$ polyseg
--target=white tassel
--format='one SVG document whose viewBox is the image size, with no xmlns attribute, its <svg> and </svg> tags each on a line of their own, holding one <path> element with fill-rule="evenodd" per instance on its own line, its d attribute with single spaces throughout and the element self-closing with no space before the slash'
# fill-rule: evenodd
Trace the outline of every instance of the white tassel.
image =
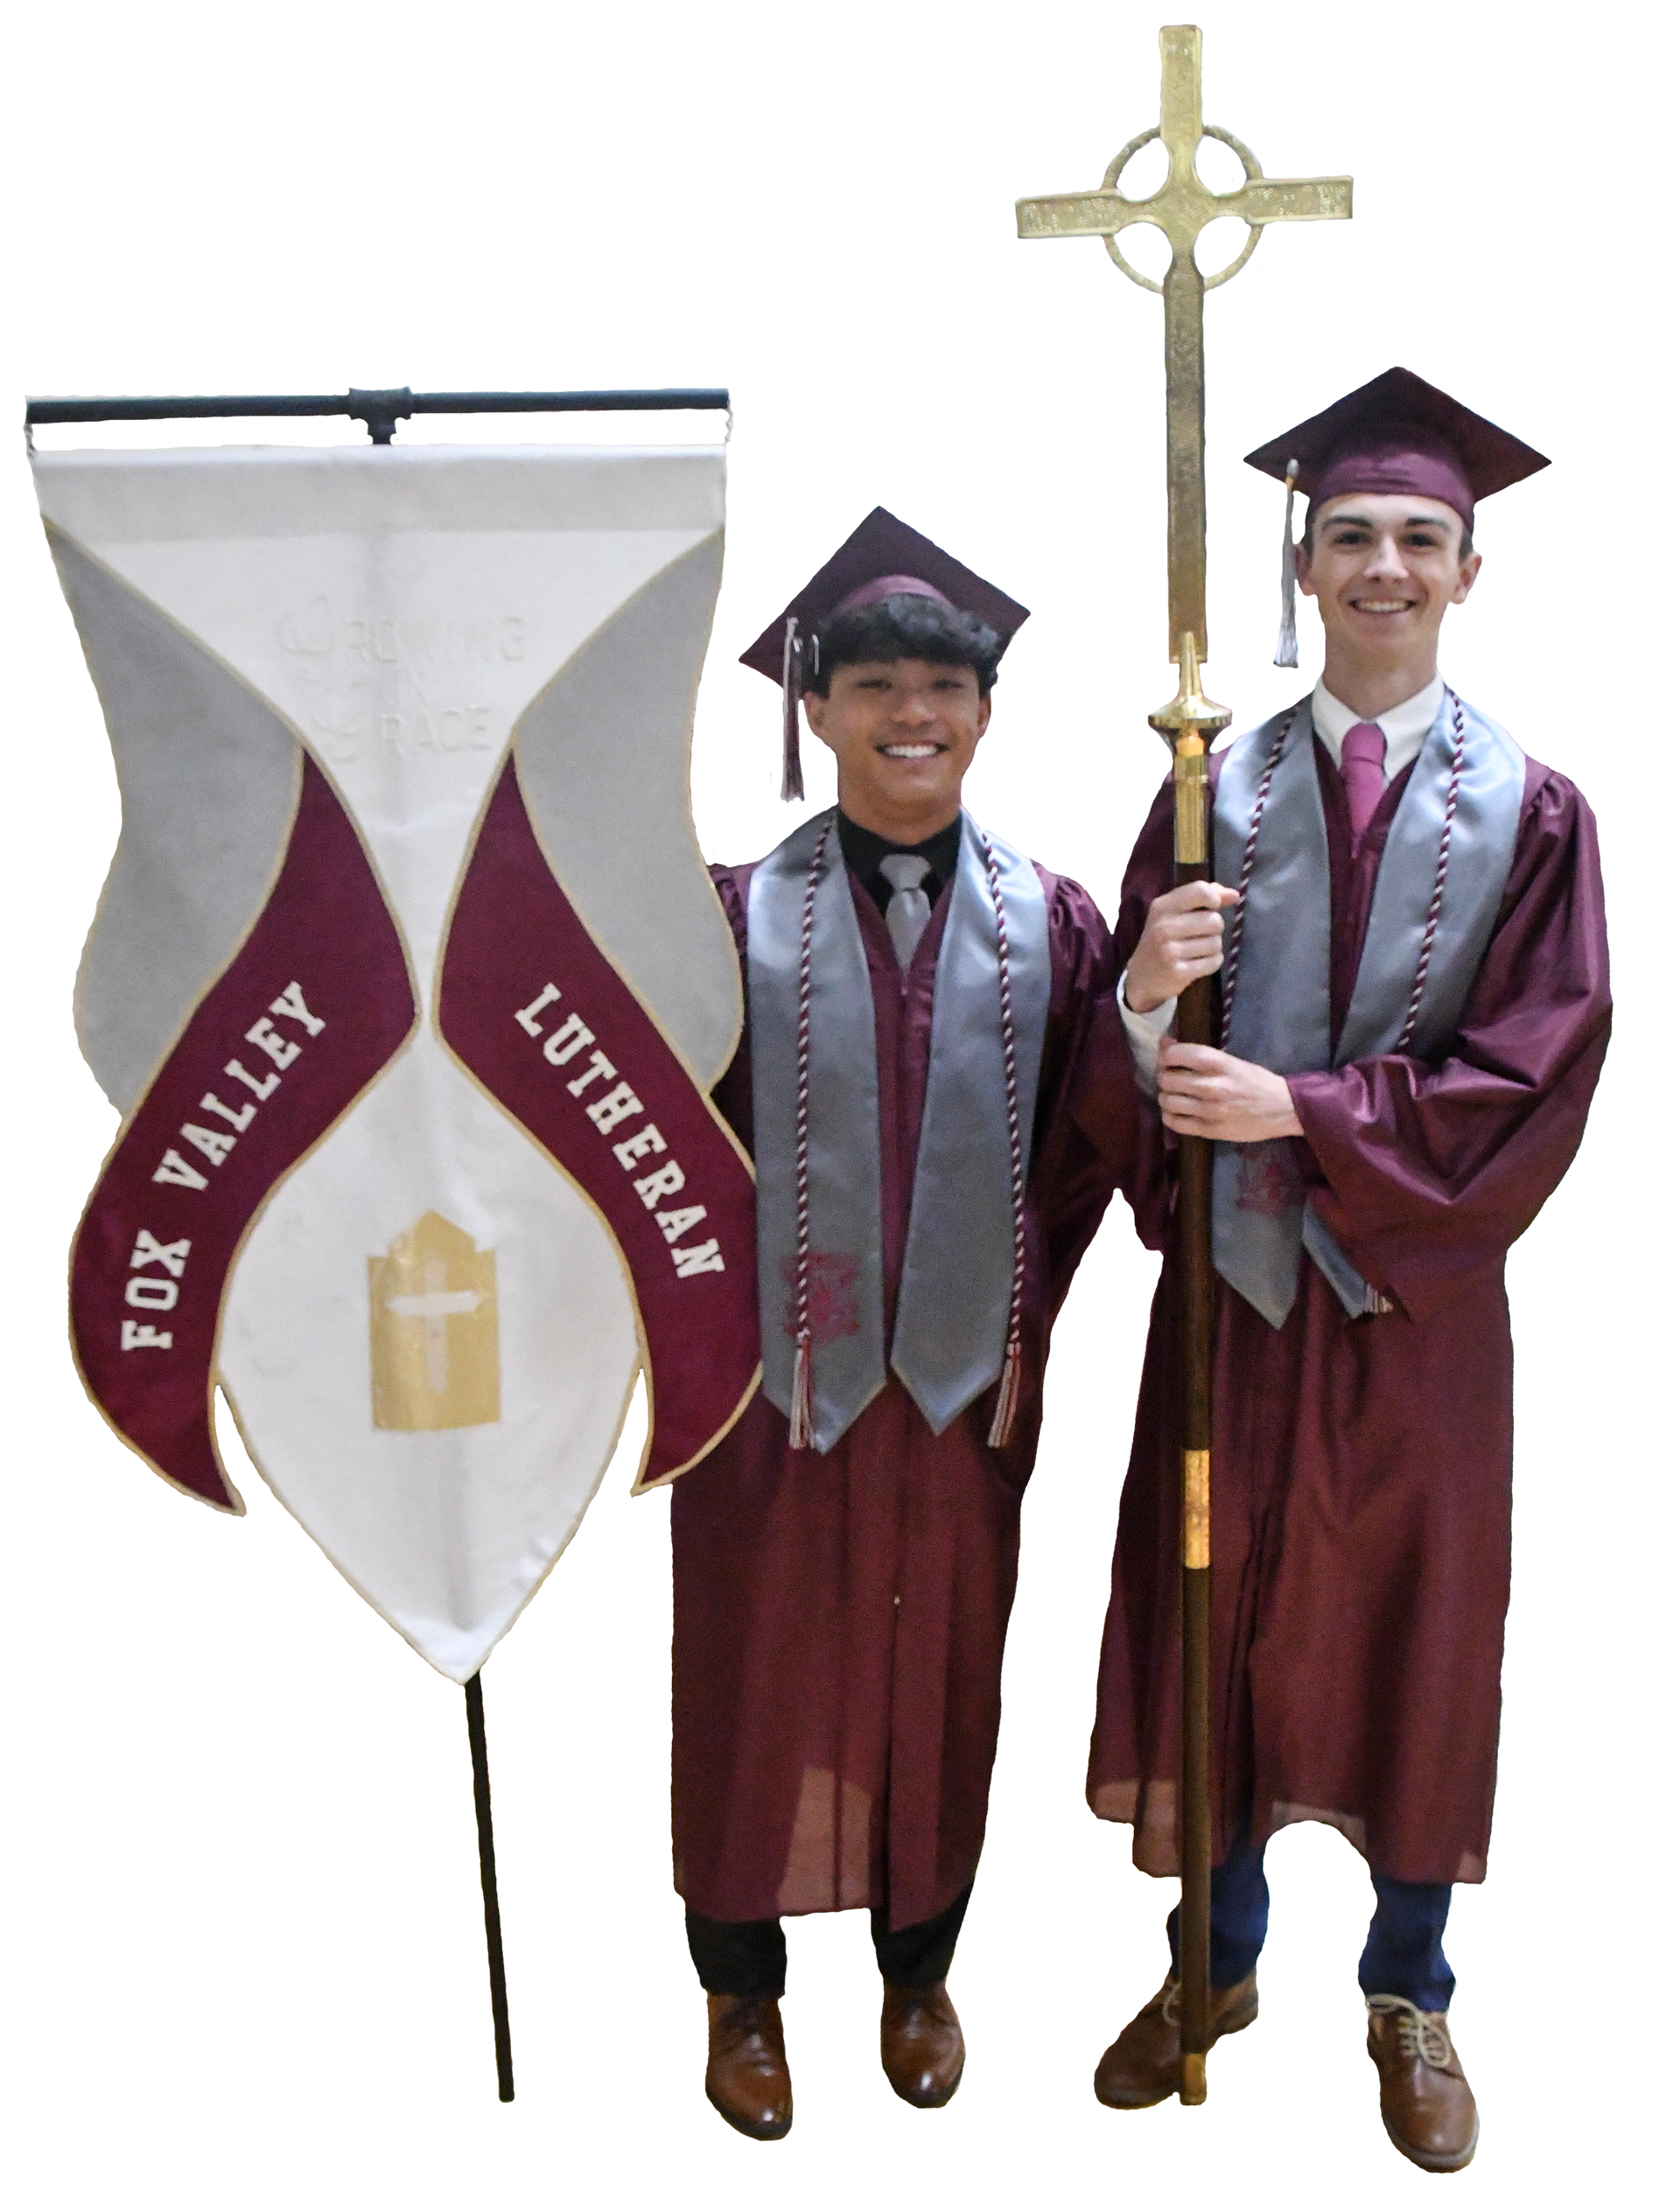
<svg viewBox="0 0 1680 2206">
<path fill-rule="evenodd" d="M 782 683 L 783 719 L 783 768 L 780 795 L 783 802 L 803 801 L 804 792 L 800 744 L 800 707 L 804 684 L 802 641 L 795 617 L 788 616 L 785 627 Z"/>
<path fill-rule="evenodd" d="M 1011 1339 L 1007 1347 L 992 1425 L 989 1434 L 988 1446 L 994 1449 L 1000 1449 L 1007 1446 L 1019 1400 L 1022 1362 L 1021 1343 L 1018 1336 Z"/>
<path fill-rule="evenodd" d="M 1292 458 L 1289 462 L 1285 478 L 1286 501 L 1281 566 L 1281 616 L 1273 664 L 1281 668 L 1296 668 L 1298 664 L 1296 613 L 1296 574 L 1293 510 L 1298 464 Z"/>
<path fill-rule="evenodd" d="M 789 1448 L 795 1450 L 809 1449 L 813 1439 L 813 1416 L 810 1335 L 808 1330 L 800 1334 L 796 1348 L 789 1420 Z"/>
</svg>

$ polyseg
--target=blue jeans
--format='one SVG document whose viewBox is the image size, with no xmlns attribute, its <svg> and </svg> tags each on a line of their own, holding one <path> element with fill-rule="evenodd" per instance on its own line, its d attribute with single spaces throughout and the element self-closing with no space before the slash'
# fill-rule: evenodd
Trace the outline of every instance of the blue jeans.
<svg viewBox="0 0 1680 2206">
<path fill-rule="evenodd" d="M 1456 1986 L 1443 1950 L 1442 1941 L 1452 1892 L 1452 1885 L 1404 1882 L 1371 1871 L 1377 1903 L 1357 1974 L 1362 1992 L 1397 1994 L 1426 2012 L 1446 2012 Z M 1210 1983 L 1217 1990 L 1242 1982 L 1255 1968 L 1267 1934 L 1270 1894 L 1264 1871 L 1264 1840 L 1256 1844 L 1244 1833 L 1212 1875 Z M 1173 1975 L 1179 1975 L 1179 1909 L 1172 1910 L 1167 1926 Z"/>
</svg>

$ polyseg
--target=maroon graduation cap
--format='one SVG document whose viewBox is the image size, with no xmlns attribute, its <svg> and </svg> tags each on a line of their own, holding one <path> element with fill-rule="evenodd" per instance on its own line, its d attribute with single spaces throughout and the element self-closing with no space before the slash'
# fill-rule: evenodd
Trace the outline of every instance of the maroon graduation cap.
<svg viewBox="0 0 1680 2206">
<path fill-rule="evenodd" d="M 884 508 L 876 508 L 745 653 L 739 662 L 777 683 L 783 691 L 783 800 L 802 799 L 804 792 L 799 752 L 799 701 L 816 673 L 814 649 L 816 633 L 828 620 L 897 594 L 921 595 L 981 619 L 1006 644 L 1030 615 L 1027 610 Z"/>
<path fill-rule="evenodd" d="M 1284 614 L 1275 664 L 1297 665 L 1294 620 L 1293 496 L 1298 488 L 1309 495 L 1309 508 L 1326 499 L 1361 493 L 1423 496 L 1448 504 L 1472 528 L 1476 501 L 1523 480 L 1550 463 L 1545 457 L 1405 368 L 1396 366 L 1246 456 L 1246 464 L 1285 483 L 1287 492 L 1283 568 Z"/>
</svg>

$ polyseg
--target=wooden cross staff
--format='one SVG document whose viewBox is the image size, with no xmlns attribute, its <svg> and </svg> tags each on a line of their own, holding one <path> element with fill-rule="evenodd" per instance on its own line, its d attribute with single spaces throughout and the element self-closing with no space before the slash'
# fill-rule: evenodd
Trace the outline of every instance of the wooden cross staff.
<svg viewBox="0 0 1680 2206">
<path fill-rule="evenodd" d="M 1266 179 L 1250 150 L 1231 134 L 1201 119 L 1200 28 L 1181 25 L 1162 28 L 1160 123 L 1133 139 L 1111 163 L 1099 191 L 1018 201 L 1018 233 L 1024 238 L 1101 235 L 1115 263 L 1138 284 L 1165 294 L 1170 655 L 1180 663 L 1179 695 L 1149 718 L 1174 752 L 1176 879 L 1181 883 L 1208 878 L 1207 744 L 1232 716 L 1201 694 L 1200 667 L 1207 656 L 1203 292 L 1237 274 L 1253 253 L 1263 227 L 1273 221 L 1345 218 L 1352 214 L 1352 179 Z M 1180 2100 L 1203 2103 L 1208 2044 L 1211 1838 L 1208 1689 L 1214 1276 L 1211 1236 L 1212 1145 L 1202 1138 L 1180 1138 L 1177 1219 L 1181 1334 L 1182 1612 L 1182 1742 L 1180 1775 Z M 1205 278 L 1194 260 L 1197 238 L 1209 222 L 1232 215 L 1249 224 L 1249 240 L 1229 266 Z M 1158 284 L 1130 265 L 1119 248 L 1119 233 L 1138 222 L 1158 228 L 1172 249 L 1166 282 Z M 1150 199 L 1129 200 L 1117 189 L 1121 174 L 1137 152 L 1158 137 L 1170 159 L 1166 180 Z M 1199 981 L 1179 998 L 1177 1039 L 1206 1045 L 1214 1040 L 1213 982 Z M 1238 154 L 1247 181 L 1229 194 L 1210 191 L 1195 169 L 1202 138 L 1214 137 Z"/>
</svg>

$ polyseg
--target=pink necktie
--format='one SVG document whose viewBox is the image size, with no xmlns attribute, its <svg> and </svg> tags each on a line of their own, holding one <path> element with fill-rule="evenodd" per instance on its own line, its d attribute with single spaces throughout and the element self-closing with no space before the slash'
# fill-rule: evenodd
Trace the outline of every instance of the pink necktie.
<svg viewBox="0 0 1680 2206">
<path fill-rule="evenodd" d="M 1360 721 L 1348 730 L 1341 748 L 1340 771 L 1348 802 L 1353 845 L 1357 849 L 1382 797 L 1386 786 L 1383 770 L 1387 740 L 1378 725 Z"/>
</svg>

